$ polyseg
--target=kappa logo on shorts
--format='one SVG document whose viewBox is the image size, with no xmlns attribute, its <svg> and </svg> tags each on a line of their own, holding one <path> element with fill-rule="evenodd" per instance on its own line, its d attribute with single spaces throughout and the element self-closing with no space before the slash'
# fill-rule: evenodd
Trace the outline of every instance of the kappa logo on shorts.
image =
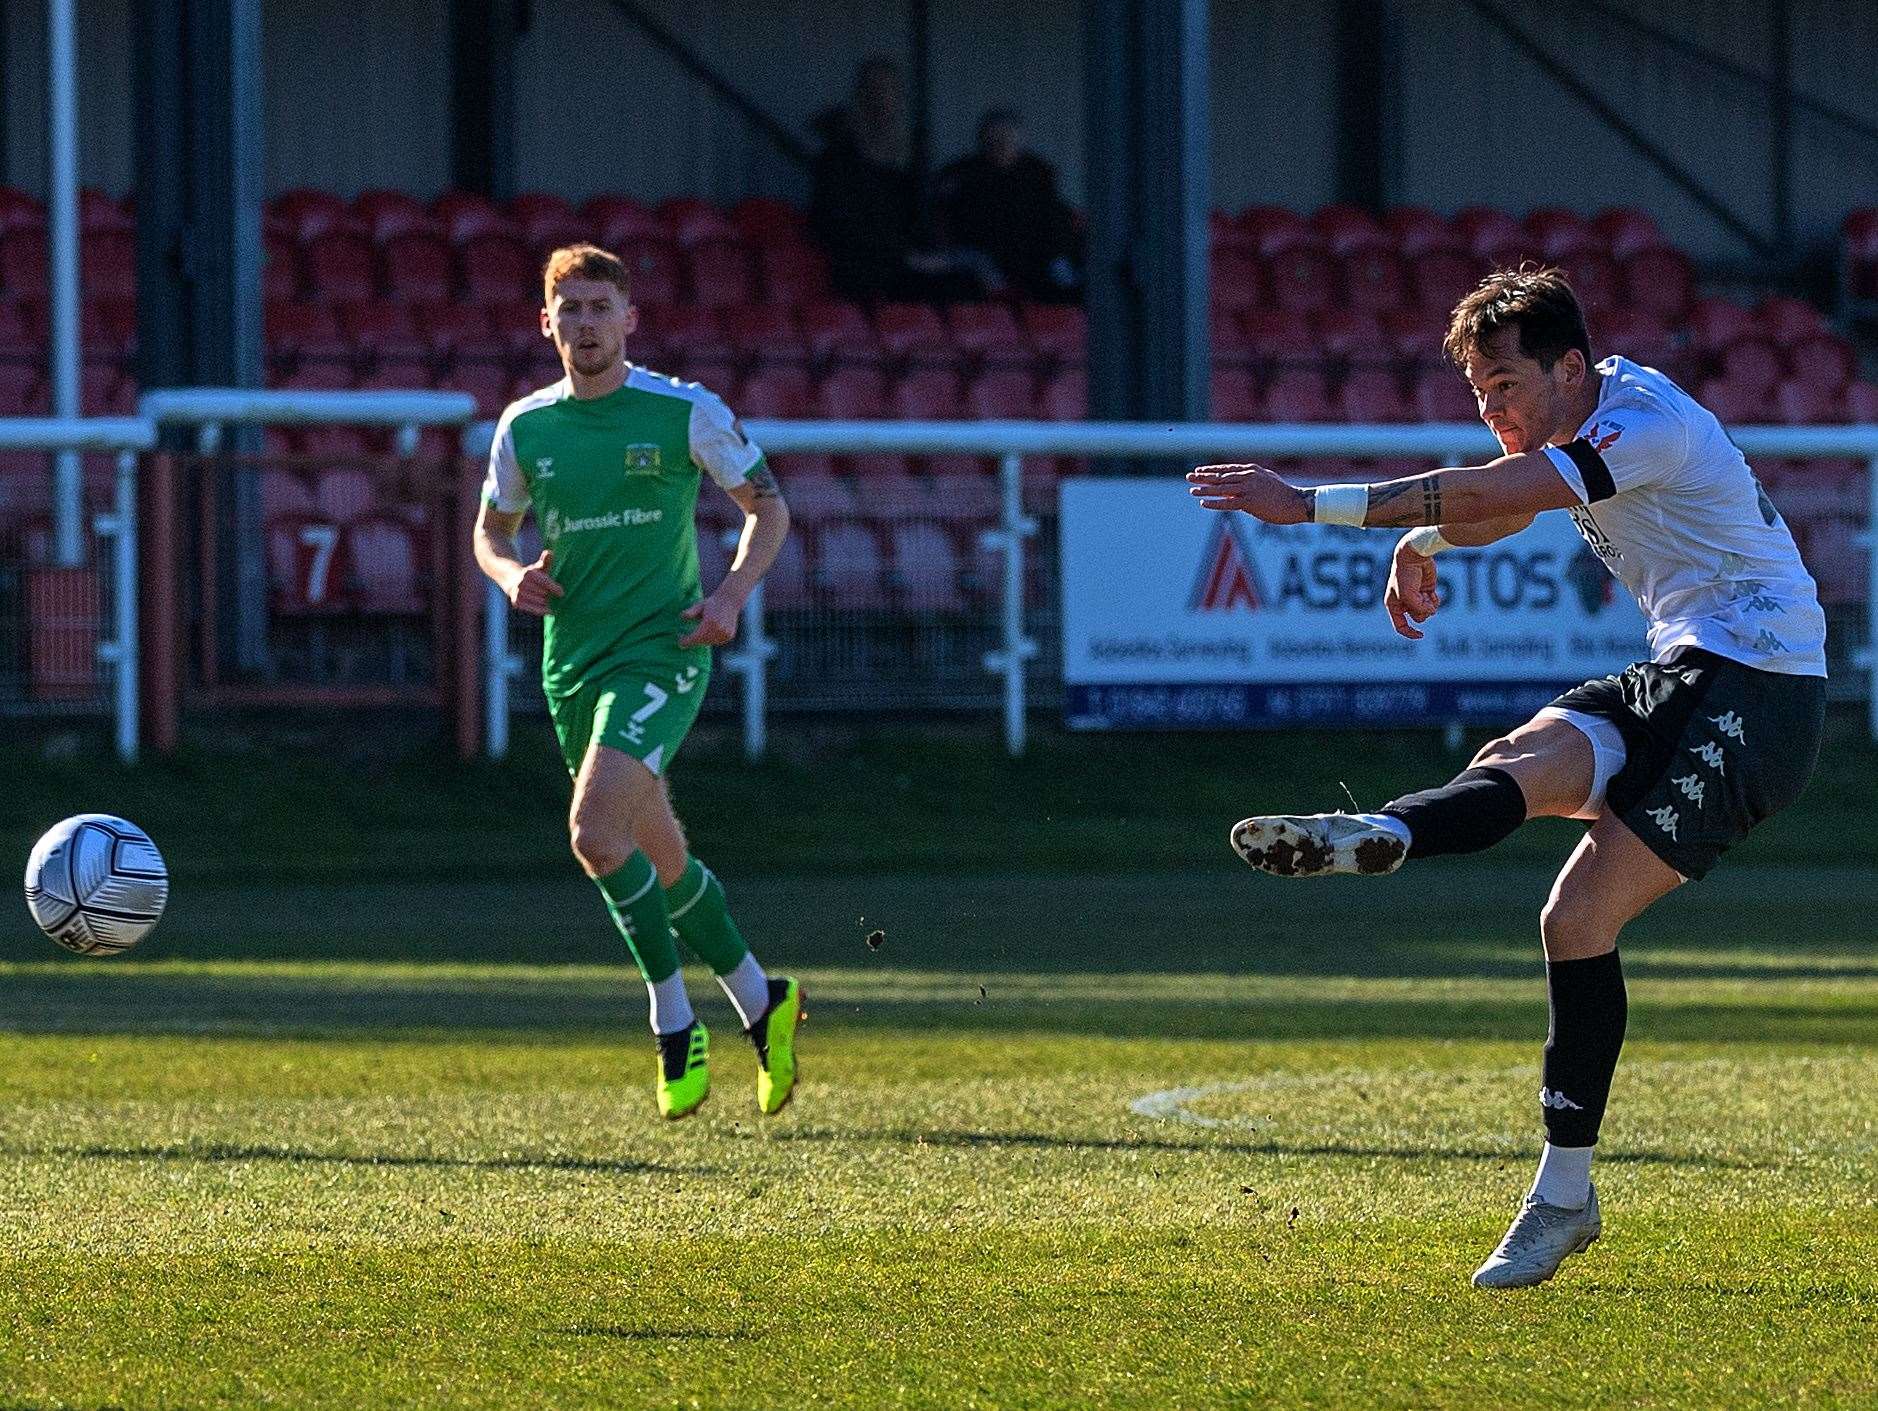
<svg viewBox="0 0 1878 1411">
<path fill-rule="evenodd" d="M 1678 841 L 1679 814 L 1675 808 L 1666 805 L 1645 812 L 1672 841 Z"/>
<path fill-rule="evenodd" d="M 1704 805 L 1705 783 L 1693 771 L 1685 777 L 1671 777 L 1670 782 L 1698 807 Z"/>
<path fill-rule="evenodd" d="M 1689 752 L 1697 756 L 1707 765 L 1715 769 L 1717 773 L 1725 776 L 1725 756 L 1720 746 L 1712 741 L 1691 748 Z"/>
<path fill-rule="evenodd" d="M 1540 1094 L 1541 1107 L 1556 1111 L 1572 1110 L 1583 1111 L 1583 1107 L 1559 1092 L 1542 1086 Z"/>
<path fill-rule="evenodd" d="M 1707 717 L 1722 735 L 1745 744 L 1745 732 L 1744 723 L 1735 711 L 1729 710 L 1718 716 Z"/>
</svg>

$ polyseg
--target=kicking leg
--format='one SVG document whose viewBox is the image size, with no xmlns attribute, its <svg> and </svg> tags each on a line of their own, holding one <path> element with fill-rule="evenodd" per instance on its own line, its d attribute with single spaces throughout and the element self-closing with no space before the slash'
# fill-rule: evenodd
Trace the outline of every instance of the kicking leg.
<svg viewBox="0 0 1878 1411">
<path fill-rule="evenodd" d="M 658 780 L 643 763 L 612 747 L 592 744 L 576 776 L 570 816 L 570 839 L 575 856 L 606 897 L 610 913 L 638 964 L 649 993 L 651 1025 L 661 1050 L 657 1094 L 661 1114 L 681 1118 L 697 1108 L 708 1094 L 708 1034 L 696 1021 L 681 975 L 665 897 L 652 858 L 635 844 L 639 822 L 663 804 Z"/>
<path fill-rule="evenodd" d="M 1601 1232 L 1601 1218 L 1589 1170 L 1627 1022 L 1627 997 L 1616 943 L 1623 926 L 1681 883 L 1682 879 L 1616 817 L 1605 815 L 1594 824 L 1559 875 L 1540 919 L 1546 954 L 1550 1018 L 1540 1098 L 1547 1139 L 1534 1184 L 1504 1241 L 1474 1275 L 1476 1287 L 1526 1287 L 1552 1276 L 1564 1258 L 1587 1247 Z"/>
<path fill-rule="evenodd" d="M 1349 873 L 1375 876 L 1393 871 L 1407 858 L 1480 851 L 1502 840 L 1531 817 L 1572 815 L 1584 809 L 1598 778 L 1598 762 L 1591 739 L 1576 726 L 1556 716 L 1543 714 L 1479 751 L 1468 769 L 1444 786 L 1395 799 L 1377 813 L 1255 817 L 1240 821 L 1232 831 L 1232 846 L 1248 864 L 1279 876 L 1299 877 Z"/>
<path fill-rule="evenodd" d="M 723 885 L 706 865 L 689 854 L 682 828 L 673 810 L 665 781 L 659 779 L 655 795 L 638 817 L 635 836 L 642 851 L 652 858 L 664 893 L 672 928 L 690 950 L 709 965 L 733 1005 L 759 1056 L 758 1099 L 760 1110 L 773 1113 L 789 1100 L 795 1081 L 794 1035 L 801 1008 L 800 984 L 792 978 L 768 976 L 749 949 L 730 912 Z"/>
</svg>

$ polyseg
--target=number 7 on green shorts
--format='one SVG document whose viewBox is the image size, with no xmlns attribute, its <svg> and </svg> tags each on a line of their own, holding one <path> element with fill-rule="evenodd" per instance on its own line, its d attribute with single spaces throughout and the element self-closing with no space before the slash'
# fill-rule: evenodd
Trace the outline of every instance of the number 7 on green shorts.
<svg viewBox="0 0 1878 1411">
<path fill-rule="evenodd" d="M 654 776 L 662 775 L 696 720 L 709 680 L 709 667 L 692 664 L 681 666 L 628 665 L 596 672 L 571 695 L 548 701 L 555 729 L 570 775 L 577 774 L 591 743 L 612 747 L 644 763 Z"/>
</svg>

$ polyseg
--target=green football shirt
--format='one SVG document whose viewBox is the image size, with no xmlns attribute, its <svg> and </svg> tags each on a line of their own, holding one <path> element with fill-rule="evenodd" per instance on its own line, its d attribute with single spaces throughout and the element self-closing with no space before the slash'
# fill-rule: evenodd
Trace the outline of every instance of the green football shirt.
<svg viewBox="0 0 1878 1411">
<path fill-rule="evenodd" d="M 533 508 L 545 545 L 554 553 L 550 573 L 564 590 L 545 619 L 543 685 L 550 698 L 575 692 L 596 670 L 629 662 L 708 666 L 709 648 L 680 649 L 678 642 L 692 627 L 679 614 L 700 597 L 695 510 L 702 472 L 727 490 L 743 484 L 763 459 L 720 398 L 699 386 L 630 366 L 624 386 L 603 398 L 577 399 L 567 379 L 511 403 L 499 419 L 483 493 L 486 503 L 507 514 Z"/>
</svg>

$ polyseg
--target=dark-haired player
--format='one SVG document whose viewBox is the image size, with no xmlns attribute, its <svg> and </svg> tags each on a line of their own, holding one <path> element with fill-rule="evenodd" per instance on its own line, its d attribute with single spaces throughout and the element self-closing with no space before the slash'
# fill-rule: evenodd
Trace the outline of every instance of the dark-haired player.
<svg viewBox="0 0 1878 1411">
<path fill-rule="evenodd" d="M 1824 716 L 1825 620 L 1792 536 L 1716 418 L 1660 372 L 1616 356 L 1593 364 L 1583 313 L 1559 271 L 1526 269 L 1493 274 L 1455 307 L 1445 344 L 1505 453 L 1493 462 L 1376 484 L 1297 489 L 1261 466 L 1205 466 L 1187 477 L 1207 509 L 1245 511 L 1268 523 L 1411 527 L 1396 546 L 1385 603 L 1397 630 L 1409 639 L 1437 608 L 1435 555 L 1449 547 L 1486 545 L 1520 530 L 1545 510 L 1567 510 L 1593 551 L 1636 598 L 1649 623 L 1650 660 L 1570 691 L 1482 751 L 1449 784 L 1400 797 L 1377 813 L 1252 817 L 1232 829 L 1233 848 L 1252 866 L 1285 877 L 1391 873 L 1406 859 L 1484 850 L 1540 815 L 1592 820 L 1541 912 L 1551 1014 L 1540 1095 L 1547 1140 L 1534 1184 L 1504 1240 L 1473 1276 L 1477 1287 L 1504 1288 L 1540 1283 L 1600 1235 L 1601 1219 L 1589 1167 L 1626 1025 L 1626 993 L 1616 945 L 1623 926 L 1685 880 L 1702 877 L 1726 849 L 1799 796 L 1816 762 Z"/>
</svg>

